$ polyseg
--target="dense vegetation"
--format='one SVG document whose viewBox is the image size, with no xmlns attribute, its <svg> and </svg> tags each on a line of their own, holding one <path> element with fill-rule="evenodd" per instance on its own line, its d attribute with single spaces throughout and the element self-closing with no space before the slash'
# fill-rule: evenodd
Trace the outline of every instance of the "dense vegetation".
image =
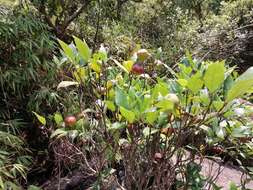
<svg viewBox="0 0 253 190">
<path fill-rule="evenodd" d="M 36 0 L 0 1 L 0 189 L 49 189 L 191 189 L 247 189 L 247 183 L 252 181 L 253 173 L 253 123 L 252 118 L 253 62 L 253 0 L 72 0 Z M 219 158 L 224 163 L 232 163 L 244 174 L 240 185 L 231 183 L 229 187 L 220 187 L 215 181 L 218 175 L 207 175 L 200 171 L 206 157 L 213 160 Z"/>
</svg>

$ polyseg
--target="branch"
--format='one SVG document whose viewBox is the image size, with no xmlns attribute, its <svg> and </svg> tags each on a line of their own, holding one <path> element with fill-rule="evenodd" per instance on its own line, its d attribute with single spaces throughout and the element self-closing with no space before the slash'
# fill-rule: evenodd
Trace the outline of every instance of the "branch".
<svg viewBox="0 0 253 190">
<path fill-rule="evenodd" d="M 43 4 L 41 4 L 38 10 L 39 10 L 39 12 L 43 15 L 44 15 L 46 21 L 51 28 L 53 28 L 54 31 L 57 31 L 57 28 L 56 27 L 52 22 L 46 11 L 45 5 Z"/>
<path fill-rule="evenodd" d="M 67 19 L 66 20 L 62 26 L 61 30 L 62 28 L 63 32 L 73 20 L 79 16 L 82 12 L 89 4 L 92 0 L 87 0 L 76 12 Z"/>
</svg>

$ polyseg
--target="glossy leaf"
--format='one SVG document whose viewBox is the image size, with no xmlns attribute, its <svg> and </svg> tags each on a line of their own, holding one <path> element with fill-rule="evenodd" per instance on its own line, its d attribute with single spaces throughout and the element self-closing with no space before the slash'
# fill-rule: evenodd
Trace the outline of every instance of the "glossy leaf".
<svg viewBox="0 0 253 190">
<path fill-rule="evenodd" d="M 211 93 L 217 90 L 221 85 L 224 81 L 225 77 L 225 73 L 224 60 L 223 62 L 219 62 L 211 63 L 208 67 L 205 74 L 204 79 L 205 86 L 208 88 Z"/>
<path fill-rule="evenodd" d="M 229 102 L 236 98 L 245 94 L 251 87 L 252 89 L 253 83 L 253 67 L 250 68 L 235 80 L 235 81 L 231 88 L 229 89 L 226 100 Z"/>
<path fill-rule="evenodd" d="M 202 87 L 204 83 L 202 79 L 201 80 L 201 75 L 199 72 L 197 73 L 191 77 L 188 81 L 187 87 L 194 93 L 197 93 Z"/>
<path fill-rule="evenodd" d="M 46 125 L 46 119 L 42 116 L 36 113 L 37 112 L 31 112 L 34 114 L 41 124 Z"/>
<path fill-rule="evenodd" d="M 123 65 L 127 70 L 129 73 L 132 69 L 133 64 L 134 66 L 134 62 L 130 60 L 129 61 L 125 61 L 124 60 Z"/>
<path fill-rule="evenodd" d="M 97 61 L 93 60 L 90 65 L 91 69 L 97 73 L 99 73 L 97 74 L 101 73 L 101 67 L 99 63 Z"/>
<path fill-rule="evenodd" d="M 174 108 L 174 104 L 169 100 L 165 100 L 167 99 L 163 100 L 162 100 L 156 104 L 157 107 L 162 109 L 163 110 L 172 110 Z"/>
<path fill-rule="evenodd" d="M 89 60 L 91 56 L 91 51 L 88 46 L 86 42 L 81 40 L 78 38 L 74 36 L 74 40 L 77 48 L 79 52 L 79 53 L 86 63 Z"/>
<path fill-rule="evenodd" d="M 120 111 L 122 116 L 130 123 L 133 123 L 135 119 L 135 113 L 131 111 L 124 108 L 125 107 L 120 107 Z"/>
<path fill-rule="evenodd" d="M 55 121 L 57 125 L 59 125 L 63 122 L 63 118 L 61 114 L 59 113 L 55 113 L 54 116 L 54 121 Z"/>
<path fill-rule="evenodd" d="M 147 112 L 146 117 L 147 122 L 152 125 L 153 123 L 154 125 L 154 123 L 157 119 L 159 115 L 159 113 L 155 111 L 151 111 L 153 112 Z"/>
<path fill-rule="evenodd" d="M 64 42 L 58 39 L 58 41 L 66 56 L 72 61 L 73 61 L 75 60 L 75 56 L 72 50 L 69 46 L 67 46 L 69 45 Z"/>
</svg>

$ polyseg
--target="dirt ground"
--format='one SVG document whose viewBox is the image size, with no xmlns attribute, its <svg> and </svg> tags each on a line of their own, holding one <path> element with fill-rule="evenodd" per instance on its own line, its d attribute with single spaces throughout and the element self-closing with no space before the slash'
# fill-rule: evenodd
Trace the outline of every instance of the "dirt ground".
<svg viewBox="0 0 253 190">
<path fill-rule="evenodd" d="M 232 181 L 233 182 L 238 185 L 241 185 L 242 173 L 238 167 L 232 166 L 227 165 L 229 164 L 224 164 L 213 161 L 208 159 L 204 159 L 203 161 L 202 168 L 202 172 L 205 176 L 209 176 L 209 174 L 217 176 L 215 175 L 219 174 L 215 181 L 217 185 L 222 187 L 222 189 L 227 190 L 229 189 L 229 185 Z M 253 180 L 252 180 L 245 186 L 249 189 L 251 189 L 253 190 Z"/>
</svg>

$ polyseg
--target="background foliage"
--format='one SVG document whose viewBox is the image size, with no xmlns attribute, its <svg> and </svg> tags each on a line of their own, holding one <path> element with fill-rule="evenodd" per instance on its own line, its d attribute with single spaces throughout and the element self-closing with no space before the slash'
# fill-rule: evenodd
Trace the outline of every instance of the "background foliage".
<svg viewBox="0 0 253 190">
<path fill-rule="evenodd" d="M 231 109 L 221 113 L 211 124 L 205 121 L 207 115 L 219 111 L 220 106 L 227 104 L 227 95 L 231 99 L 238 98 L 236 92 L 251 89 L 251 78 L 246 74 L 247 81 L 239 82 L 240 90 L 236 87 L 231 91 L 232 84 L 236 85 L 238 73 L 242 73 L 252 66 L 253 54 L 253 38 L 252 34 L 253 24 L 253 0 L 82 0 L 69 1 L 61 0 L 26 0 L 14 1 L 0 0 L 0 142 L 0 189 L 18 189 L 22 186 L 26 188 L 32 184 L 44 187 L 47 180 L 55 181 L 54 176 L 64 177 L 70 175 L 80 168 L 88 167 L 94 178 L 84 178 L 95 186 L 103 186 L 111 176 L 112 169 L 123 167 L 117 171 L 139 169 L 137 173 L 125 172 L 126 183 L 134 188 L 140 184 L 155 187 L 160 179 L 142 178 L 142 173 L 162 171 L 159 167 L 165 167 L 172 177 L 179 171 L 170 169 L 171 165 L 164 165 L 156 159 L 170 160 L 170 157 L 163 157 L 164 143 L 161 133 L 168 129 L 163 122 L 171 122 L 172 128 L 181 123 L 185 128 L 190 126 L 188 143 L 180 148 L 196 148 L 198 152 L 218 155 L 225 159 L 228 158 L 240 165 L 245 172 L 250 173 L 248 166 L 252 166 L 252 130 L 250 106 L 251 97 L 249 93 L 243 96 L 245 102 L 235 101 Z M 138 104 L 150 95 L 160 113 L 173 106 L 166 94 L 176 94 L 182 109 L 189 116 L 177 115 L 176 110 L 168 111 L 176 118 L 169 120 L 146 110 L 155 108 L 150 105 Z M 178 167 L 183 173 L 185 186 L 195 183 L 200 189 L 208 180 L 200 176 L 198 166 L 191 164 Z M 69 115 L 74 115 L 77 119 L 77 123 L 73 129 L 66 128 L 64 118 Z M 172 144 L 180 140 L 178 136 L 182 135 L 180 130 L 164 141 Z M 149 76 L 136 76 L 130 72 L 135 63 L 142 67 L 134 73 L 144 72 Z M 150 171 L 145 168 L 137 168 L 146 164 L 142 157 L 155 162 Z M 129 145 L 135 148 L 132 161 L 125 156 L 132 152 L 127 149 Z M 141 50 L 148 58 L 144 60 L 138 59 L 137 51 Z M 196 132 L 200 140 L 198 144 L 191 141 Z M 221 71 L 225 72 L 213 79 L 208 77 Z M 198 115 L 202 115 L 202 121 L 194 121 Z M 184 117 L 195 125 L 187 125 Z M 212 131 L 203 124 L 214 126 Z M 131 125 L 138 126 L 138 130 L 132 130 Z M 156 91 L 160 91 L 162 96 L 158 98 Z M 199 178 L 199 183 L 191 181 Z M 135 139 L 141 139 L 139 145 Z M 133 175 L 139 182 L 133 181 Z M 178 184 L 173 182 L 173 189 Z M 142 91 L 148 92 L 145 97 Z M 179 158 L 184 151 L 178 153 Z M 192 52 L 193 58 L 187 52 Z M 238 117 L 232 113 L 239 113 Z M 101 106 L 102 102 L 107 108 Z M 69 159 L 73 156 L 75 161 Z M 142 115 L 144 110 L 148 112 Z"/>
</svg>

